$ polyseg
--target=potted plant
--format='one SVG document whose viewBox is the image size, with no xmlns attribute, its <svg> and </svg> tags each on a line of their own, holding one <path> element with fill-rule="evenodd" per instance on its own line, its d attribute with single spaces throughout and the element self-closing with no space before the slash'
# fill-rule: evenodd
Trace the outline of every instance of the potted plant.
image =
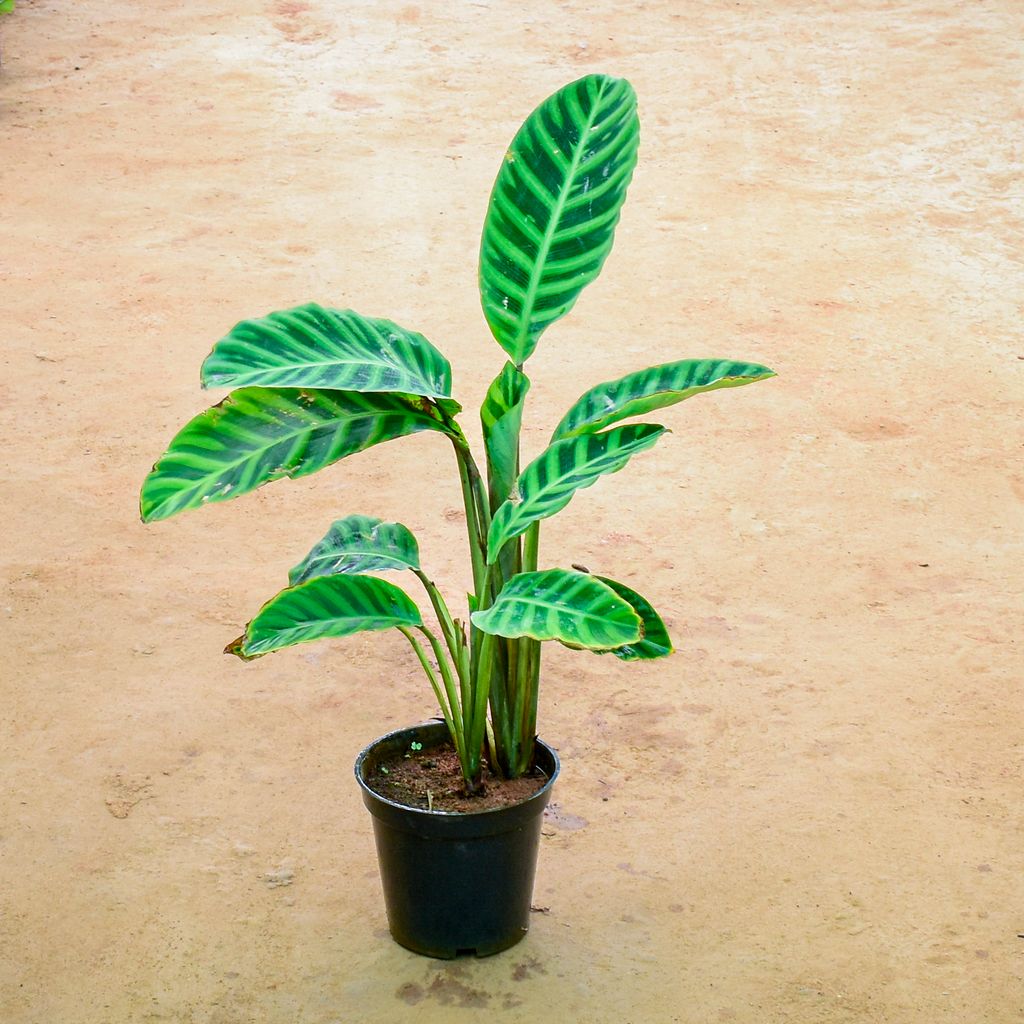
<svg viewBox="0 0 1024 1024">
<path fill-rule="evenodd" d="M 539 567 L 540 523 L 566 506 L 574 494 L 653 446 L 666 431 L 662 425 L 627 421 L 701 393 L 765 379 L 773 372 L 757 363 L 684 358 L 590 387 L 566 412 L 545 449 L 521 465 L 520 430 L 530 382 L 523 368 L 545 330 L 571 309 L 582 289 L 596 278 L 608 253 L 636 159 L 639 129 L 634 91 L 626 80 L 591 74 L 558 90 L 529 116 L 509 146 L 491 194 L 480 251 L 479 280 L 484 315 L 493 337 L 508 356 L 480 408 L 484 458 L 479 462 L 461 425 L 448 361 L 424 336 L 388 321 L 312 304 L 241 322 L 215 346 L 202 367 L 202 385 L 238 389 L 182 428 L 146 479 L 140 499 L 144 522 L 241 495 L 280 477 L 303 477 L 380 442 L 422 431 L 438 433 L 452 445 L 461 483 L 473 587 L 466 614 L 457 616 L 422 564 L 416 539 L 405 526 L 356 513 L 341 518 L 290 572 L 289 585 L 268 602 L 226 651 L 248 660 L 297 643 L 393 628 L 406 636 L 435 696 L 443 721 L 391 734 L 365 748 L 355 770 L 373 818 L 392 934 L 405 946 L 432 956 L 495 952 L 521 939 L 527 927 L 541 816 L 558 768 L 557 756 L 535 736 L 542 641 L 632 661 L 663 657 L 673 650 L 665 625 L 650 603 L 627 585 L 578 567 Z M 420 583 L 434 617 L 428 622 L 407 592 L 377 574 L 408 570 Z M 443 781 L 454 765 L 458 786 Z"/>
</svg>

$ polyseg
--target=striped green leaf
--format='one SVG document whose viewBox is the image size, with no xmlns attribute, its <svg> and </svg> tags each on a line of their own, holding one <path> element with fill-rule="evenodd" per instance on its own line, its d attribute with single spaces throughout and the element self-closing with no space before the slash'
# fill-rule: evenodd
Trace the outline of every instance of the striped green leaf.
<svg viewBox="0 0 1024 1024">
<path fill-rule="evenodd" d="M 566 86 L 545 100 L 527 119 L 511 143 L 493 189 L 483 231 L 480 266 L 480 288 L 484 314 L 494 336 L 515 364 L 521 366 L 534 350 L 543 331 L 572 308 L 583 288 L 597 277 L 613 243 L 613 235 L 636 161 L 639 133 L 635 95 L 628 81 L 592 74 Z"/>
<path fill-rule="evenodd" d="M 142 486 L 141 512 L 144 522 L 163 519 L 187 509 L 236 497 L 274 479 L 306 476 L 342 458 L 384 441 L 424 430 L 446 429 L 427 400 L 407 395 L 314 390 L 246 388 L 232 393 L 227 399 L 191 420 L 175 437 Z"/>
<path fill-rule="evenodd" d="M 482 632 L 509 638 L 528 637 L 538 641 L 554 640 L 589 649 L 604 650 L 635 642 L 640 638 L 642 627 L 640 618 L 630 604 L 597 578 L 586 573 L 557 569 L 518 574 L 508 581 L 489 609 L 473 613 L 472 621 Z"/>
<path fill-rule="evenodd" d="M 333 523 L 326 535 L 312 549 L 301 562 L 289 572 L 289 581 L 294 586 L 316 577 L 339 574 L 351 575 L 377 571 L 412 569 L 420 569 L 418 546 L 414 535 L 403 524 L 385 522 L 377 518 L 360 515 L 351 515 Z"/>
<path fill-rule="evenodd" d="M 311 387 L 363 392 L 399 392 L 431 397 L 451 396 L 451 370 L 448 361 L 426 338 L 384 319 L 367 318 L 350 310 L 339 311 L 309 304 L 238 323 L 227 336 L 218 342 L 203 364 L 201 376 L 204 387 Z"/>
<path fill-rule="evenodd" d="M 493 516 L 488 536 L 488 562 L 492 563 L 505 543 L 523 533 L 533 522 L 552 516 L 567 505 L 577 490 L 593 485 L 601 476 L 621 470 L 633 455 L 652 447 L 665 430 L 661 425 L 637 424 L 620 427 L 602 433 L 581 435 L 553 443 L 521 473 L 512 496 L 499 507 Z"/>
<path fill-rule="evenodd" d="M 628 602 L 642 621 L 642 637 L 638 641 L 622 645 L 600 653 L 612 653 L 624 661 L 643 660 L 650 660 L 666 656 L 673 653 L 673 646 L 663 621 L 651 604 L 643 597 L 624 584 L 602 576 L 596 577 L 614 591 L 619 597 Z"/>
<path fill-rule="evenodd" d="M 676 404 L 694 395 L 718 389 L 740 386 L 774 376 L 773 371 L 759 364 L 712 359 L 708 360 L 684 360 L 660 365 L 600 384 L 586 392 L 573 404 L 555 430 L 553 440 L 601 430 L 620 420 Z"/>
<path fill-rule="evenodd" d="M 225 652 L 249 659 L 299 643 L 333 637 L 341 637 L 364 631 L 377 631 L 395 627 L 417 627 L 423 625 L 419 611 L 407 594 L 393 584 L 373 577 L 336 575 L 320 577 L 282 591 L 269 601 L 248 625 L 243 636 L 229 644 Z"/>
<path fill-rule="evenodd" d="M 530 380 L 511 363 L 506 363 L 504 368 L 491 384 L 480 410 L 481 421 L 487 461 L 490 503 L 492 512 L 510 496 L 519 471 L 518 458 L 518 445 L 525 399 L 530 386 Z"/>
</svg>

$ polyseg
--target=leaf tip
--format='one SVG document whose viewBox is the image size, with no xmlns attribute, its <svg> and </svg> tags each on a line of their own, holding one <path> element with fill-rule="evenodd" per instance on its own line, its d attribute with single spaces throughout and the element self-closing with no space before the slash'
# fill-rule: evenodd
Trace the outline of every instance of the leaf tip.
<svg viewBox="0 0 1024 1024">
<path fill-rule="evenodd" d="M 140 493 L 139 506 L 139 513 L 140 519 L 143 524 L 148 524 L 168 517 L 169 513 L 164 513 L 160 502 L 152 499 L 147 494 L 147 485 L 149 484 L 152 474 L 151 474 L 144 483 Z"/>
<path fill-rule="evenodd" d="M 243 634 L 230 642 L 225 647 L 223 653 L 229 655 L 233 655 L 245 662 L 251 661 L 263 656 L 262 654 L 248 654 L 245 650 L 245 645 L 247 637 Z"/>
</svg>

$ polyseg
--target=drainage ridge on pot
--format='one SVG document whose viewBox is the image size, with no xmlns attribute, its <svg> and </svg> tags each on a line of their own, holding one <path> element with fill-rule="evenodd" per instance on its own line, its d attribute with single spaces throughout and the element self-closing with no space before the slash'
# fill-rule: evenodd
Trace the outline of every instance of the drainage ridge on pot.
<svg viewBox="0 0 1024 1024">
<path fill-rule="evenodd" d="M 398 943 L 418 953 L 447 960 L 466 953 L 487 957 L 519 942 L 527 933 L 543 813 L 560 766 L 556 752 L 542 742 L 536 741 L 536 767 L 548 777 L 544 786 L 518 805 L 476 812 L 446 812 L 407 807 L 378 795 L 366 784 L 380 760 L 407 750 L 414 741 L 428 747 L 442 743 L 448 737 L 446 724 L 434 722 L 394 732 L 379 739 L 360 752 L 354 771 L 373 822 L 380 871 L 391 935 Z"/>
</svg>

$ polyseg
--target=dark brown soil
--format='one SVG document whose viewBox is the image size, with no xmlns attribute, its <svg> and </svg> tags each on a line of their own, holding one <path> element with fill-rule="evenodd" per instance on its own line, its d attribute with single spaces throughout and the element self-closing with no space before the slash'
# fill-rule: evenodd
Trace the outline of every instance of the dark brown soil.
<svg viewBox="0 0 1024 1024">
<path fill-rule="evenodd" d="M 521 803 L 541 789 L 548 779 L 536 769 L 531 775 L 512 780 L 502 779 L 493 774 L 485 762 L 482 790 L 473 796 L 467 796 L 458 757 L 450 743 L 382 759 L 366 781 L 372 790 L 389 800 L 414 808 L 462 812 L 475 812 L 496 809 Z"/>
</svg>

